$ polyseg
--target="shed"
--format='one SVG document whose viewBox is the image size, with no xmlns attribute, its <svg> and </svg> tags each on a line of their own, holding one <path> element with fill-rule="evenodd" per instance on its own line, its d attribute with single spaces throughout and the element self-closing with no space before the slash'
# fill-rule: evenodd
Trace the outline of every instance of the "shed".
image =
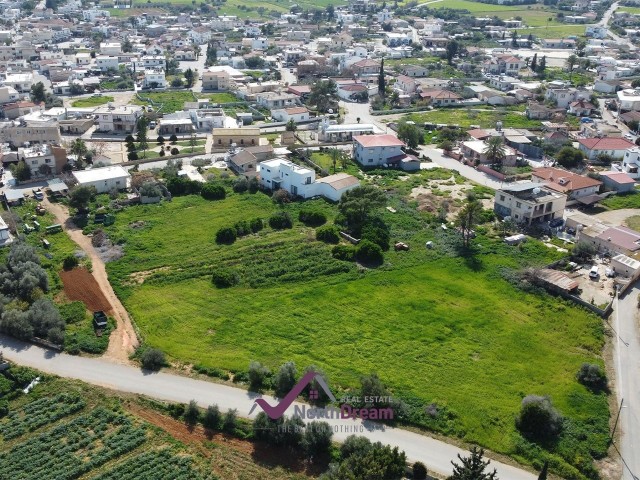
<svg viewBox="0 0 640 480">
<path fill-rule="evenodd" d="M 22 190 L 7 189 L 4 193 L 5 198 L 6 202 L 10 205 L 17 205 L 21 204 L 24 200 L 24 195 Z"/>
<path fill-rule="evenodd" d="M 622 172 L 609 171 L 600 173 L 603 182 L 606 188 L 613 190 L 619 193 L 632 192 L 635 186 L 635 180 L 626 173 Z"/>
<path fill-rule="evenodd" d="M 568 293 L 577 289 L 579 286 L 578 282 L 568 276 L 564 273 L 556 270 L 548 269 L 541 269 L 539 272 L 538 278 L 545 284 L 553 290 L 559 290 Z"/>
<path fill-rule="evenodd" d="M 54 196 L 58 196 L 67 195 L 69 187 L 60 179 L 55 178 L 48 181 L 48 188 Z"/>
<path fill-rule="evenodd" d="M 615 273 L 622 276 L 630 278 L 636 278 L 640 271 L 640 261 L 630 257 L 623 254 L 619 254 L 611 259 L 611 266 Z"/>
</svg>

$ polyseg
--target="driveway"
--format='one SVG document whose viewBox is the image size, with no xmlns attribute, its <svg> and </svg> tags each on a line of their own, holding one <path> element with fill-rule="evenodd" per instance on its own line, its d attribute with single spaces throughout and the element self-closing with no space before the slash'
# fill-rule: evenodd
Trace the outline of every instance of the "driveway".
<svg viewBox="0 0 640 480">
<path fill-rule="evenodd" d="M 419 147 L 419 151 L 429 158 L 441 167 L 457 171 L 464 177 L 473 182 L 495 189 L 502 188 L 510 184 L 507 182 L 502 182 L 486 174 L 460 162 L 452 158 L 444 156 L 441 150 L 432 145 L 428 146 Z"/>
<path fill-rule="evenodd" d="M 621 225 L 625 224 L 627 218 L 631 216 L 635 216 L 640 215 L 640 209 L 620 209 L 618 210 L 614 210 L 606 211 L 592 215 L 595 217 L 604 222 L 609 223 L 613 225 Z"/>
<path fill-rule="evenodd" d="M 119 391 L 140 394 L 166 401 L 186 403 L 193 399 L 203 408 L 216 402 L 222 410 L 237 409 L 240 416 L 253 419 L 261 410 L 257 407 L 252 415 L 248 413 L 258 395 L 241 389 L 166 373 L 148 373 L 134 367 L 113 363 L 97 358 L 79 357 L 55 353 L 0 334 L 0 348 L 8 360 L 46 372 L 64 377 L 77 379 L 93 384 Z M 340 419 L 329 419 L 328 422 L 334 430 L 334 440 L 343 441 L 353 433 L 400 448 L 405 451 L 410 461 L 422 461 L 433 471 L 446 475 L 452 474 L 451 460 L 457 460 L 457 454 L 466 455 L 466 451 L 436 439 L 400 429 L 387 427 L 384 431 L 375 423 Z M 535 480 L 536 475 L 524 470 L 492 460 L 491 467 L 497 468 L 499 478 L 506 480 Z M 264 399 L 272 405 L 276 405 L 276 400 L 266 395 Z M 303 405 L 296 402 L 286 411 L 290 415 L 295 407 Z"/>
</svg>

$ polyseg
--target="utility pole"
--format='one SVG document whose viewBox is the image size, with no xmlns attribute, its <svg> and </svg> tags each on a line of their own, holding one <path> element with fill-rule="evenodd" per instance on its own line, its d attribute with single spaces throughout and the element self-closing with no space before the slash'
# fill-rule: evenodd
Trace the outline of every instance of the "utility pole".
<svg viewBox="0 0 640 480">
<path fill-rule="evenodd" d="M 609 441 L 609 445 L 613 444 L 616 429 L 617 427 L 621 411 L 623 407 L 623 405 L 624 399 L 621 399 L 620 406 L 617 413 L 616 419 L 614 425 Z"/>
</svg>

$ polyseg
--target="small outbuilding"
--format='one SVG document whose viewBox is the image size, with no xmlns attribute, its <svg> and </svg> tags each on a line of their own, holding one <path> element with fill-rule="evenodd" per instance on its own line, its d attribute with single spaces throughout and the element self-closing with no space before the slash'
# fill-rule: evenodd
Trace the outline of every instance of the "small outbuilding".
<svg viewBox="0 0 640 480">
<path fill-rule="evenodd" d="M 622 172 L 609 171 L 611 172 L 605 172 L 599 173 L 606 189 L 620 193 L 633 192 L 635 185 L 635 180 L 627 174 Z"/>
<path fill-rule="evenodd" d="M 129 188 L 131 177 L 127 170 L 121 166 L 118 165 L 79 171 L 73 171 L 72 174 L 80 186 L 94 186 L 98 193 L 106 193 L 114 190 L 121 190 Z"/>
</svg>

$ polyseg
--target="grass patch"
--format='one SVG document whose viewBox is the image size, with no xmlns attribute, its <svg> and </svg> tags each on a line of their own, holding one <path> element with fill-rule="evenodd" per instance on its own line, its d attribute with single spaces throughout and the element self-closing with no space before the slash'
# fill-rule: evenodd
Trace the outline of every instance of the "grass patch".
<svg viewBox="0 0 640 480">
<path fill-rule="evenodd" d="M 114 101 L 114 97 L 108 96 L 104 96 L 96 97 L 92 96 L 92 97 L 85 98 L 74 101 L 72 104 L 73 107 L 92 107 L 102 105 Z"/>
<path fill-rule="evenodd" d="M 612 210 L 632 208 L 640 208 L 640 192 L 635 191 L 629 193 L 613 195 L 608 197 L 601 202 L 601 206 L 602 205 Z"/>
<path fill-rule="evenodd" d="M 560 255 L 534 240 L 514 249 L 478 230 L 476 254 L 461 259 L 451 249 L 453 239 L 396 193 L 388 198 L 397 213 L 381 213 L 391 227 L 391 241 L 406 241 L 413 248 L 408 252 L 387 252 L 381 269 L 359 271 L 354 264 L 332 260 L 329 246 L 314 241 L 314 230 L 295 221 L 292 230 L 274 231 L 269 228 L 224 246 L 214 244 L 215 231 L 239 220 L 266 218 L 279 209 L 267 196 L 229 193 L 224 201 L 208 202 L 196 196 L 174 198 L 169 204 L 130 207 L 117 214 L 117 223 L 108 229 L 113 241 L 124 240 L 125 257 L 107 266 L 114 287 L 140 328 L 145 341 L 181 361 L 224 370 L 245 371 L 250 360 L 258 360 L 273 368 L 290 359 L 302 369 L 311 363 L 323 369 L 336 389 L 356 387 L 360 376 L 375 370 L 395 394 L 408 401 L 414 423 L 531 462 L 539 462 L 543 454 L 518 436 L 513 421 L 526 394 L 550 395 L 559 410 L 584 432 L 584 441 L 573 440 L 556 448 L 560 469 L 570 470 L 575 457 L 592 449 L 601 456 L 607 432 L 608 407 L 606 397 L 594 397 L 575 381 L 575 373 L 583 362 L 598 362 L 603 342 L 602 321 L 581 309 L 546 295 L 520 292 L 500 277 L 504 268 L 547 263 Z M 440 169 L 410 176 L 367 174 L 390 190 L 404 195 L 413 185 L 452 177 L 452 172 Z M 223 290 L 213 287 L 210 274 L 221 267 L 238 274 L 240 285 Z M 330 224 L 337 212 L 335 206 L 319 200 L 282 206 L 295 219 L 300 208 L 312 206 L 326 212 Z M 447 417 L 432 418 L 424 414 L 425 406 L 436 403 Z M 133 281 L 131 274 L 144 271 L 146 278 L 142 284 Z M 420 248 L 428 239 L 435 242 L 435 250 Z M 128 227 L 134 221 L 144 221 L 142 228 Z M 189 232 L 189 242 L 184 242 L 184 232 Z"/>
<path fill-rule="evenodd" d="M 205 98 L 209 99 L 213 103 L 218 103 L 222 104 L 227 103 L 233 103 L 243 101 L 231 93 L 225 92 L 221 92 L 222 93 L 198 94 L 199 98 Z"/>
<path fill-rule="evenodd" d="M 143 92 L 139 95 L 145 100 L 141 100 L 137 97 L 134 97 L 133 104 L 140 105 L 147 105 L 151 102 L 147 100 L 152 100 L 157 113 L 172 113 L 183 110 L 185 102 L 195 102 L 193 94 L 189 91 L 172 91 L 170 92 Z M 162 104 L 161 108 L 158 106 Z"/>
<path fill-rule="evenodd" d="M 540 120 L 530 120 L 523 113 L 501 109 L 490 110 L 482 109 L 450 108 L 410 114 L 404 118 L 419 123 L 424 123 L 449 124 L 458 125 L 463 128 L 468 128 L 472 125 L 478 125 L 482 128 L 494 128 L 497 121 L 502 121 L 505 128 L 515 128 L 538 129 L 542 128 Z"/>
<path fill-rule="evenodd" d="M 634 230 L 639 231 L 640 231 L 640 215 L 635 215 L 626 219 L 625 223 L 626 223 L 628 227 Z"/>
</svg>

